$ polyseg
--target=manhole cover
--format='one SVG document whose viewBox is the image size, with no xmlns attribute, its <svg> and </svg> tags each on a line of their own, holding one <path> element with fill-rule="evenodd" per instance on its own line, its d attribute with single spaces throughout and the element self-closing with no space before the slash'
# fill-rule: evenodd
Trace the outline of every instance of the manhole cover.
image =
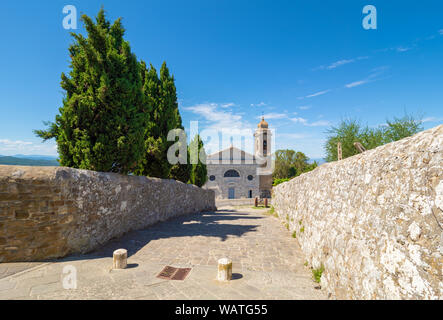
<svg viewBox="0 0 443 320">
<path fill-rule="evenodd" d="M 157 276 L 157 278 L 168 280 L 184 280 L 187 276 L 191 270 L 191 268 L 177 268 L 169 266 L 166 266 Z"/>
</svg>

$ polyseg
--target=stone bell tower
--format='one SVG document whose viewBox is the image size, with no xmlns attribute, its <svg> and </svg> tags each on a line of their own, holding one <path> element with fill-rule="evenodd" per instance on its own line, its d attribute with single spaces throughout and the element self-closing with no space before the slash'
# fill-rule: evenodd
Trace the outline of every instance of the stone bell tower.
<svg viewBox="0 0 443 320">
<path fill-rule="evenodd" d="M 272 181 L 271 160 L 272 151 L 271 147 L 272 135 L 271 131 L 269 130 L 268 123 L 264 120 L 263 116 L 261 121 L 258 125 L 258 127 L 254 134 L 254 154 L 256 158 L 259 162 L 260 171 L 259 180 L 259 192 L 261 198 L 271 198 Z"/>
</svg>

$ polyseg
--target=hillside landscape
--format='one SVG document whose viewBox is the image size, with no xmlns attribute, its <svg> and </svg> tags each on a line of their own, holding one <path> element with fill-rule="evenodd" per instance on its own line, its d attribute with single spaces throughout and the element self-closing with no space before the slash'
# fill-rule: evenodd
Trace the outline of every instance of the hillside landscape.
<svg viewBox="0 0 443 320">
<path fill-rule="evenodd" d="M 59 164 L 55 157 L 45 156 L 27 156 L 23 155 L 5 156 L 0 155 L 0 165 L 10 165 L 33 166 L 59 166 Z"/>
</svg>

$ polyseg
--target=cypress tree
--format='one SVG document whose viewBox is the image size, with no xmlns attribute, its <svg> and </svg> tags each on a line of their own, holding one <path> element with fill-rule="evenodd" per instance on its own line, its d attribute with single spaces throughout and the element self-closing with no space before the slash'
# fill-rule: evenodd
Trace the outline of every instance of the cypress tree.
<svg viewBox="0 0 443 320">
<path fill-rule="evenodd" d="M 47 123 L 50 127 L 46 130 L 35 130 L 36 134 L 45 140 L 56 138 L 61 166 L 109 172 L 128 173 L 133 170 L 142 156 L 143 148 L 143 133 L 149 110 L 143 103 L 142 85 L 139 68 L 139 64 L 128 43 L 123 37 L 125 31 L 121 23 L 121 19 L 117 19 L 112 25 L 106 19 L 103 7 L 97 15 L 95 24 L 86 14 L 81 17 L 87 32 L 87 37 L 73 33 L 74 42 L 69 48 L 71 62 L 69 76 L 62 73 L 61 85 L 66 93 L 54 123 Z"/>
<path fill-rule="evenodd" d="M 191 170 L 189 182 L 200 187 L 201 187 L 206 183 L 208 178 L 207 175 L 206 158 L 206 154 L 203 143 L 198 133 L 190 143 L 188 154 L 190 154 L 190 158 L 192 162 L 191 166 Z M 198 162 L 197 159 L 197 154 L 198 156 Z"/>
<path fill-rule="evenodd" d="M 143 87 L 144 105 L 149 106 L 150 114 L 149 119 L 146 124 L 144 132 L 144 154 L 135 172 L 138 175 L 162 178 L 168 178 L 170 170 L 170 166 L 167 160 L 167 145 L 166 141 L 167 135 L 167 129 L 163 123 L 167 120 L 165 112 L 164 103 L 162 103 L 162 86 L 156 70 L 151 64 L 148 70 L 144 61 L 141 61 L 141 74 L 143 82 Z"/>
<path fill-rule="evenodd" d="M 143 90 L 145 99 L 144 103 L 150 106 L 150 119 L 145 130 L 145 153 L 143 158 L 139 163 L 136 174 L 163 178 L 172 178 L 186 183 L 189 179 L 190 169 L 189 163 L 172 165 L 168 162 L 167 155 L 168 148 L 176 142 L 172 141 L 167 141 L 167 136 L 170 130 L 177 129 L 183 129 L 182 122 L 178 107 L 177 97 L 174 77 L 170 75 L 169 70 L 165 62 L 162 65 L 159 77 L 155 68 L 151 64 L 148 70 L 145 63 L 141 62 L 143 85 Z"/>
</svg>

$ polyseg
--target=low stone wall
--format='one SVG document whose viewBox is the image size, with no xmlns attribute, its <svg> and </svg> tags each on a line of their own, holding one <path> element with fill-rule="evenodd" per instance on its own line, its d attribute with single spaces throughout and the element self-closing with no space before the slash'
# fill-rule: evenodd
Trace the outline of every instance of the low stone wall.
<svg viewBox="0 0 443 320">
<path fill-rule="evenodd" d="M 131 230 L 141 229 L 153 224 L 179 215 L 215 209 L 215 199 L 214 192 L 172 180 L 168 180 L 88 171 L 59 167 L 34 167 L 0 166 L 0 262 L 23 261 L 33 261 L 61 257 L 73 253 L 83 253 L 93 250 L 114 237 L 118 237 Z"/>
<path fill-rule="evenodd" d="M 325 164 L 312 171 L 274 188 L 273 205 L 279 216 L 288 223 L 291 231 L 295 233 L 308 262 L 315 269 L 325 268 L 321 280 L 321 286 L 335 298 L 344 299 L 443 299 L 443 232 L 443 124 L 411 137 L 373 149 L 341 161 Z"/>
</svg>

